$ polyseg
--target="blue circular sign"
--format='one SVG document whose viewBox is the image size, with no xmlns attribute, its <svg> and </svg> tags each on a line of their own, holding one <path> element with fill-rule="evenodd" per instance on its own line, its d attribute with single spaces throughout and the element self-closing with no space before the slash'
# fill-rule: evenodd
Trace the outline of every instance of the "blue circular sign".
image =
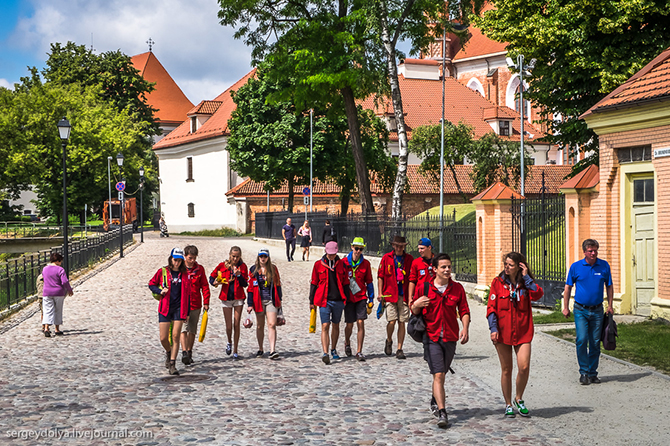
<svg viewBox="0 0 670 446">
<path fill-rule="evenodd" d="M 310 188 L 308 187 L 304 187 L 302 191 L 305 196 L 311 195 L 310 194 Z"/>
<path fill-rule="evenodd" d="M 115 187 L 116 187 L 116 190 L 121 192 L 125 190 L 125 183 L 121 182 L 118 182 Z"/>
</svg>

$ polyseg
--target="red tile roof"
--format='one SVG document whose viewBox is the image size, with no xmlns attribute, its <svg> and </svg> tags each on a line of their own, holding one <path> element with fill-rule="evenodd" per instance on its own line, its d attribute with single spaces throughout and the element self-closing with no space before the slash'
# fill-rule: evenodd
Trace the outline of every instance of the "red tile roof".
<svg viewBox="0 0 670 446">
<path fill-rule="evenodd" d="M 178 124 L 185 121 L 187 112 L 194 106 L 185 95 L 156 57 L 152 52 L 148 52 L 131 57 L 131 62 L 137 70 L 139 70 L 144 79 L 155 84 L 155 90 L 147 95 L 147 103 L 157 110 L 156 117 L 160 123 L 169 124 Z"/>
<path fill-rule="evenodd" d="M 216 112 L 223 102 L 221 101 L 213 101 L 203 100 L 196 106 L 191 109 L 187 114 L 189 116 L 193 115 L 200 114 L 210 115 Z"/>
<path fill-rule="evenodd" d="M 660 101 L 670 99 L 670 48 L 668 48 L 624 83 L 592 107 L 580 117 L 583 118 L 591 114 L 602 112 L 613 109 L 627 107 L 653 101 Z"/>
<path fill-rule="evenodd" d="M 403 109 L 406 123 L 409 127 L 408 137 L 411 138 L 411 130 L 421 125 L 438 124 L 441 119 L 442 80 L 410 79 L 399 74 L 399 81 L 403 102 Z M 446 78 L 445 83 L 445 119 L 457 125 L 461 120 L 474 128 L 475 137 L 479 138 L 493 131 L 491 127 L 483 118 L 485 110 L 496 106 L 474 91 L 452 78 Z M 520 140 L 520 118 L 517 112 L 507 107 L 500 107 L 500 112 L 512 119 L 513 135 L 504 139 Z M 384 99 L 375 107 L 374 100 L 370 98 L 363 102 L 363 107 L 374 110 L 379 115 L 384 115 L 393 111 L 390 99 Z M 524 125 L 527 133 L 532 134 L 534 140 L 546 135 L 542 131 L 527 121 Z M 391 135 L 391 140 L 397 140 L 397 135 L 394 131 Z"/>
<path fill-rule="evenodd" d="M 432 59 L 414 59 L 406 58 L 403 63 L 409 64 L 424 65 L 440 66 L 442 64 L 436 60 Z"/>
<path fill-rule="evenodd" d="M 497 182 L 487 188 L 476 196 L 471 199 L 474 200 L 490 200 L 503 199 L 522 198 L 522 196 L 507 186 L 499 182 Z"/>
<path fill-rule="evenodd" d="M 539 194 L 542 183 L 542 172 L 545 172 L 545 184 L 547 188 L 547 193 L 557 193 L 566 176 L 571 172 L 571 166 L 564 166 L 548 165 L 546 166 L 530 166 L 530 171 L 525 183 L 525 194 Z M 419 173 L 417 165 L 409 165 L 407 173 L 408 177 L 408 194 L 424 195 L 439 194 L 439 182 Z M 229 190 L 226 195 L 243 197 L 252 196 L 265 196 L 264 183 L 248 179 L 239 185 Z M 454 169 L 461 189 L 466 194 L 471 195 L 475 193 L 471 176 L 473 165 L 455 165 Z M 323 182 L 315 180 L 313 188 L 313 194 L 323 196 L 339 196 L 340 187 L 331 182 Z M 459 194 L 458 189 L 452 173 L 450 169 L 446 169 L 444 177 L 444 192 L 448 194 Z M 271 196 L 288 196 L 288 186 L 285 182 L 280 189 L 272 192 Z M 386 194 L 377 182 L 371 184 L 371 192 L 375 195 L 381 195 Z M 294 185 L 294 193 L 299 196 L 306 184 Z"/>
<path fill-rule="evenodd" d="M 212 102 L 220 102 L 221 104 L 208 120 L 194 133 L 190 133 L 190 125 L 188 119 L 153 146 L 153 150 L 158 150 L 179 145 L 221 136 L 229 135 L 228 122 L 236 106 L 231 96 L 231 91 L 236 91 L 248 81 L 251 77 L 255 75 L 256 70 L 255 68 L 217 97 Z"/>
<path fill-rule="evenodd" d="M 454 62 L 475 57 L 488 55 L 498 53 L 505 52 L 507 44 L 495 41 L 485 36 L 480 29 L 472 26 L 469 29 L 469 38 L 465 44 L 456 54 L 453 59 Z"/>
<path fill-rule="evenodd" d="M 595 187 L 599 182 L 599 171 L 598 166 L 592 165 L 585 169 L 581 172 L 561 185 L 559 189 L 589 189 Z"/>
</svg>

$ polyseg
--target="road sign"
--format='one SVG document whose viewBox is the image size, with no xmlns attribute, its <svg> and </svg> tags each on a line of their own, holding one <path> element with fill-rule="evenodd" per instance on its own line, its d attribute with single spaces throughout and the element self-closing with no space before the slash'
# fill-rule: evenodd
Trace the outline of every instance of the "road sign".
<svg viewBox="0 0 670 446">
<path fill-rule="evenodd" d="M 309 205 L 309 196 L 305 196 L 304 199 L 304 205 Z"/>
<path fill-rule="evenodd" d="M 303 191 L 303 195 L 308 196 L 310 195 L 310 189 L 309 187 L 305 187 L 304 189 L 303 187 L 302 193 Z"/>
<path fill-rule="evenodd" d="M 124 193 L 121 191 L 118 192 L 118 197 L 119 201 L 123 201 L 124 199 Z"/>
<path fill-rule="evenodd" d="M 117 191 L 124 191 L 125 187 L 125 183 L 121 182 L 117 182 L 115 187 Z"/>
</svg>

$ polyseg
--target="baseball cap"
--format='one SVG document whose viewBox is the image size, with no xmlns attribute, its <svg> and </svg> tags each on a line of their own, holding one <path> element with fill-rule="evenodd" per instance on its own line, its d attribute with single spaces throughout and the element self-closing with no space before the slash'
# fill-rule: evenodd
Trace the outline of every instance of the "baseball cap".
<svg viewBox="0 0 670 446">
<path fill-rule="evenodd" d="M 262 249 L 258 252 L 258 256 L 268 256 L 268 258 L 270 254 L 268 249 Z"/>
<path fill-rule="evenodd" d="M 355 237 L 352 242 L 351 245 L 354 246 L 359 246 L 364 247 L 366 246 L 363 238 L 361 237 Z"/>
<path fill-rule="evenodd" d="M 428 238 L 421 238 L 418 243 L 418 245 L 422 245 L 428 247 L 432 247 L 432 243 L 430 239 Z"/>
<path fill-rule="evenodd" d="M 171 257 L 174 259 L 184 259 L 184 251 L 180 248 L 176 247 L 172 249 L 171 253 Z"/>
<path fill-rule="evenodd" d="M 329 241 L 331 242 L 327 242 L 325 246 L 325 250 L 326 254 L 337 254 L 338 250 L 338 246 L 337 242 L 333 241 Z"/>
</svg>

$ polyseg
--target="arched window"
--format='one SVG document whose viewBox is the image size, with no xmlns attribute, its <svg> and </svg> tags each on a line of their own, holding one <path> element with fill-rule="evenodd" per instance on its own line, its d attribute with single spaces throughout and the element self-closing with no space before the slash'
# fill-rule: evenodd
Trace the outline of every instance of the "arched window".
<svg viewBox="0 0 670 446">
<path fill-rule="evenodd" d="M 190 203 L 186 206 L 188 206 L 188 217 L 190 218 L 194 218 L 195 216 L 194 207 L 194 203 Z"/>
<path fill-rule="evenodd" d="M 506 97 L 505 105 L 519 112 L 521 109 L 519 102 L 519 77 L 516 73 L 510 80 L 507 86 Z M 524 116 L 526 121 L 530 122 L 530 102 L 524 99 Z M 525 87 L 524 92 L 527 91 L 528 86 L 526 82 L 523 83 Z"/>
<path fill-rule="evenodd" d="M 472 90 L 473 90 L 479 93 L 483 97 L 485 97 L 484 89 L 482 84 L 481 83 L 478 79 L 473 77 L 468 82 L 466 86 Z"/>
</svg>

